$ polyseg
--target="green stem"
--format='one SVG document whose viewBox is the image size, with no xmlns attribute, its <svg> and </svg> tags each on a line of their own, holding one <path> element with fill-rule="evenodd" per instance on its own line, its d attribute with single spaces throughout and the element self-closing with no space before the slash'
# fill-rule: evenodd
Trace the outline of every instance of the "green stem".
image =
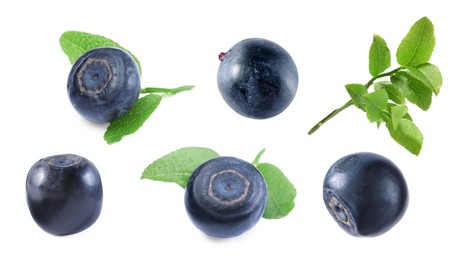
<svg viewBox="0 0 465 260">
<path fill-rule="evenodd" d="M 182 86 L 175 88 L 170 89 L 168 88 L 161 88 L 149 87 L 141 89 L 141 94 L 156 93 L 161 93 L 167 96 L 172 96 L 184 91 L 187 91 L 192 89 L 195 87 L 192 85 L 184 85 L 186 86 Z"/>
<path fill-rule="evenodd" d="M 257 155 L 253 161 L 252 164 L 253 165 L 256 167 L 257 167 L 261 158 L 265 151 L 265 148 L 263 148 Z"/>
<path fill-rule="evenodd" d="M 310 135 L 317 131 L 323 124 L 331 119 L 344 110 L 352 105 L 353 105 L 353 101 L 349 100 L 342 106 L 334 110 L 316 124 L 312 127 L 308 133 L 308 135 Z M 379 75 L 369 80 L 365 85 L 367 89 L 378 79 L 385 77 L 390 76 L 404 68 L 400 67 L 393 70 Z"/>
<path fill-rule="evenodd" d="M 390 76 L 394 74 L 402 69 L 403 69 L 403 67 L 399 67 L 391 71 L 381 74 L 377 75 L 379 76 L 374 77 L 371 79 L 365 84 L 366 88 L 368 88 L 373 84 L 375 80 L 385 77 Z"/>
<path fill-rule="evenodd" d="M 347 101 L 345 104 L 337 109 L 334 110 L 324 118 L 320 121 L 314 126 L 311 129 L 308 133 L 308 135 L 310 135 L 312 134 L 320 128 L 324 123 L 328 121 L 335 116 L 353 104 L 352 100 Z"/>
</svg>

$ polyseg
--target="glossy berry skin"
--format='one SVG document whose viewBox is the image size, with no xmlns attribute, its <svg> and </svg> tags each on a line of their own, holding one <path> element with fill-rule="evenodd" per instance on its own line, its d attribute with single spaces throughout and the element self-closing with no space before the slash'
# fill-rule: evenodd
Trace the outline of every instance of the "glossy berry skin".
<svg viewBox="0 0 465 260">
<path fill-rule="evenodd" d="M 286 50 L 274 42 L 265 39 L 255 38 L 249 38 L 241 41 L 234 45 L 228 52 L 220 54 L 221 63 L 217 75 L 217 83 L 222 97 L 231 108 L 238 113 L 246 117 L 257 119 L 264 119 L 273 117 L 284 111 L 290 104 L 295 97 L 298 85 L 298 74 L 296 66 L 292 58 Z"/>
<path fill-rule="evenodd" d="M 185 205 L 188 215 L 195 226 L 209 236 L 215 237 L 226 238 L 237 236 L 250 229 L 261 219 L 266 205 L 267 197 L 267 189 L 265 181 L 261 173 L 251 164 L 238 158 L 230 157 L 217 157 L 206 162 L 200 166 L 193 172 L 188 181 L 185 192 Z"/>
<path fill-rule="evenodd" d="M 393 162 L 382 156 L 377 154 L 364 152 L 362 153 L 356 153 L 345 156 L 334 163 L 329 170 L 324 180 L 323 191 L 324 202 L 328 210 L 340 227 L 352 236 L 359 236 L 373 237 L 385 233 L 401 220 L 408 206 L 408 188 L 405 180 L 401 172 Z"/>
<path fill-rule="evenodd" d="M 101 212 L 103 197 L 102 185 L 99 173 L 96 167 L 87 159 L 77 155 L 69 154 L 55 155 L 41 159 L 32 166 L 27 175 L 26 184 L 27 203 L 31 214 L 35 222 L 45 231 L 51 234 L 60 236 L 74 234 L 82 231 L 93 225 L 98 218 Z"/>
<path fill-rule="evenodd" d="M 126 52 L 118 48 L 104 47 L 90 50 L 81 56 L 74 64 L 69 75 L 67 87 L 69 99 L 76 111 L 88 120 L 99 123 L 110 122 L 123 116 L 133 107 L 139 96 L 140 90 L 140 74 L 136 63 L 132 57 Z"/>
</svg>

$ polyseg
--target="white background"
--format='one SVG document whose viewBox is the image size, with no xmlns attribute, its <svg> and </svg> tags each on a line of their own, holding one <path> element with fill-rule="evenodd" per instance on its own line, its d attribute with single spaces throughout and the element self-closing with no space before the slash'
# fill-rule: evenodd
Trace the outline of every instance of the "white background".
<svg viewBox="0 0 465 260">
<path fill-rule="evenodd" d="M 0 88 L 0 142 L 1 156 L 0 221 L 0 259 L 186 259 L 409 259 L 463 259 L 464 210 L 463 121 L 464 23 L 463 7 L 446 1 L 304 1 L 111 1 L 44 1 L 3 1 L 0 5 Z M 175 184 L 140 180 L 142 170 L 154 160 L 176 149 L 188 146 L 210 147 L 223 155 L 230 155 L 251 161 L 262 148 L 267 149 L 261 161 L 276 164 L 294 184 L 298 192 L 295 209 L 285 218 L 278 220 L 262 220 L 250 231 L 236 238 L 220 240 L 207 237 L 193 226 L 185 213 L 182 188 Z M 357 108 L 351 107 L 326 124 L 311 137 L 306 134 L 312 125 L 349 99 L 343 84 L 368 82 L 368 50 L 374 33 L 386 39 L 394 58 L 395 50 L 413 23 L 426 15 L 434 22 L 437 42 L 431 61 L 442 70 L 444 81 L 443 88 L 427 113 L 412 107 L 410 112 L 425 138 L 421 155 L 415 157 L 393 141 L 384 127 L 377 129 Z M 66 30 L 78 30 L 107 36 L 133 52 L 143 65 L 142 86 L 172 87 L 188 84 L 197 85 L 195 89 L 164 100 L 146 124 L 135 134 L 113 145 L 107 145 L 102 137 L 106 127 L 88 123 L 74 111 L 67 98 L 66 83 L 71 65 L 59 45 L 58 38 Z M 332 162 L 347 154 L 360 151 L 376 152 L 390 158 L 403 172 L 410 189 L 410 204 L 404 218 L 390 231 L 376 238 L 354 238 L 342 231 L 327 212 L 322 199 L 322 181 Z M 254 120 L 241 117 L 228 107 L 217 90 L 216 75 L 219 63 L 216 55 L 249 36 L 267 38 L 281 45 L 293 56 L 299 71 L 300 81 L 296 98 L 285 112 L 269 120 Z M 30 167 L 40 158 L 61 153 L 74 153 L 89 158 L 99 169 L 104 187 L 104 205 L 100 217 L 92 227 L 79 234 L 65 237 L 56 237 L 43 232 L 34 222 L 29 213 L 25 197 L 25 178 Z"/>
</svg>

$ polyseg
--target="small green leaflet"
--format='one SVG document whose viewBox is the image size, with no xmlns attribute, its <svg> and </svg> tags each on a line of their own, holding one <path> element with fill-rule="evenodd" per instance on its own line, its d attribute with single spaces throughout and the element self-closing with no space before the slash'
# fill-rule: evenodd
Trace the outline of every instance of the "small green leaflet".
<svg viewBox="0 0 465 260">
<path fill-rule="evenodd" d="M 105 141 L 109 144 L 115 143 L 121 140 L 125 136 L 135 133 L 139 129 L 155 110 L 161 102 L 162 96 L 155 94 L 149 94 L 145 96 L 140 98 L 139 98 L 132 109 L 126 114 L 122 117 L 111 122 L 110 123 L 104 135 Z"/>
<path fill-rule="evenodd" d="M 401 42 L 397 50 L 396 55 L 397 61 L 400 65 L 405 66 L 410 66 L 415 67 L 421 64 L 427 63 L 432 55 L 435 46 L 435 42 L 434 27 L 431 21 L 426 17 L 424 17 L 419 20 L 412 26 L 407 34 Z"/>
<path fill-rule="evenodd" d="M 390 67 L 391 63 L 391 59 L 390 52 L 385 41 L 382 37 L 378 35 L 374 35 L 373 38 L 372 44 L 369 50 L 369 68 L 370 74 L 374 77 L 378 76 L 379 74 L 383 72 Z"/>
<path fill-rule="evenodd" d="M 369 94 L 365 95 L 366 104 L 365 109 L 367 117 L 368 118 L 370 122 L 381 122 L 385 121 L 383 114 L 385 112 L 388 105 L 388 96 L 387 92 L 383 89 L 378 89 Z"/>
<path fill-rule="evenodd" d="M 408 111 L 408 107 L 404 105 L 400 105 L 402 106 L 392 106 L 391 109 L 391 119 L 392 125 L 394 130 L 397 130 L 397 128 L 402 118 L 407 115 Z"/>
<path fill-rule="evenodd" d="M 387 127 L 392 138 L 399 144 L 415 155 L 419 155 L 422 146 L 423 140 L 423 136 L 420 131 L 412 121 L 406 118 L 402 118 L 398 123 L 398 125 L 395 129 L 392 122 L 386 124 Z"/>
<path fill-rule="evenodd" d="M 438 67 L 434 65 L 429 63 L 425 63 L 417 67 L 418 71 L 421 72 L 432 87 L 432 89 L 436 96 L 439 94 L 441 86 L 442 86 L 443 82 L 442 76 L 440 71 Z"/>
<path fill-rule="evenodd" d="M 267 203 L 263 217 L 267 219 L 276 219 L 284 217 L 288 215 L 291 210 L 295 207 L 294 200 L 296 196 L 296 190 L 292 184 L 282 172 L 279 168 L 269 163 L 259 163 L 257 166 L 258 169 L 263 175 L 267 184 L 268 194 Z"/>
<path fill-rule="evenodd" d="M 433 86 L 432 84 L 426 76 L 418 69 L 414 67 L 406 66 L 405 67 L 410 75 L 414 77 L 423 83 L 423 85 L 427 87 L 433 91 L 433 92 L 435 91 Z"/>
<path fill-rule="evenodd" d="M 190 176 L 195 169 L 208 160 L 221 156 L 211 149 L 200 147 L 187 147 L 179 149 L 164 156 L 156 160 L 147 167 L 142 174 L 142 179 L 148 179 L 156 181 L 173 182 L 185 188 Z M 267 203 L 263 217 L 269 219 L 277 219 L 288 215 L 290 211 L 294 208 L 294 199 L 296 196 L 296 191 L 293 185 L 284 175 L 280 169 L 273 165 L 268 163 L 259 163 L 259 159 L 263 154 L 265 150 L 261 150 L 252 164 L 263 174 L 268 190 L 268 198 Z"/>
<path fill-rule="evenodd" d="M 432 102 L 432 90 L 427 86 L 420 80 L 415 77 L 407 71 L 401 71 L 391 76 L 391 81 L 410 102 L 416 105 L 423 110 L 426 111 L 428 110 Z"/>
<path fill-rule="evenodd" d="M 401 104 L 401 105 L 405 104 L 405 98 L 398 88 L 394 87 L 394 85 L 389 81 L 379 81 L 381 82 L 377 82 L 374 84 L 374 88 L 375 90 L 382 89 L 386 90 L 387 93 L 390 100 L 397 104 Z"/>
<path fill-rule="evenodd" d="M 364 96 L 368 93 L 366 86 L 365 86 L 361 84 L 347 84 L 345 87 L 350 96 L 351 96 L 353 103 L 356 107 L 365 111 L 365 100 Z"/>
<path fill-rule="evenodd" d="M 63 51 L 68 57 L 71 64 L 74 64 L 77 59 L 86 52 L 92 49 L 102 47 L 114 47 L 122 49 L 129 53 L 133 57 L 137 64 L 139 68 L 139 72 L 142 74 L 141 66 L 139 60 L 130 52 L 117 43 L 105 37 L 99 35 L 76 31 L 65 31 L 61 36 L 59 40 L 61 47 Z"/>
<path fill-rule="evenodd" d="M 156 181 L 171 182 L 177 183 L 179 185 L 184 188 L 186 187 L 188 180 L 193 171 L 203 163 L 220 155 L 211 149 L 200 147 L 186 147 L 177 150 L 166 155 L 155 161 L 145 168 L 142 174 L 142 179 L 148 179 Z"/>
</svg>

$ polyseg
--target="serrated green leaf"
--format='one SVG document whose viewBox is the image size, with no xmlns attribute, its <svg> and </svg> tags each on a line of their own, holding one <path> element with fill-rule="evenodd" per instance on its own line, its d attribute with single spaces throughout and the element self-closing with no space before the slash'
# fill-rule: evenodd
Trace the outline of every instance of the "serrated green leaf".
<svg viewBox="0 0 465 260">
<path fill-rule="evenodd" d="M 160 103 L 162 98 L 160 95 L 154 94 L 150 94 L 138 99 L 133 108 L 126 114 L 122 117 L 118 119 L 111 122 L 110 123 L 104 135 L 104 138 L 107 142 L 109 144 L 115 143 L 119 141 L 125 136 L 135 133 L 144 123 L 150 116 Z"/>
<path fill-rule="evenodd" d="M 365 105 L 364 96 L 368 93 L 367 89 L 364 85 L 360 84 L 348 84 L 344 86 L 351 97 L 354 105 L 358 108 L 365 110 Z"/>
<path fill-rule="evenodd" d="M 397 143 L 401 145 L 413 154 L 418 155 L 421 151 L 423 140 L 423 136 L 421 132 L 412 121 L 402 117 L 396 129 L 391 122 L 387 123 L 386 125 L 391 136 Z"/>
<path fill-rule="evenodd" d="M 409 113 L 408 113 L 402 117 L 408 120 L 413 121 L 413 120 Z"/>
<path fill-rule="evenodd" d="M 403 105 L 401 106 L 392 106 L 391 109 L 391 117 L 393 129 L 396 130 L 402 118 L 408 113 L 408 109 L 407 106 Z"/>
<path fill-rule="evenodd" d="M 368 118 L 370 122 L 375 122 L 384 121 L 384 119 L 383 115 L 388 105 L 388 95 L 385 89 L 378 89 L 366 95 L 365 96 L 365 109 L 367 117 Z"/>
<path fill-rule="evenodd" d="M 424 63 L 428 62 L 433 52 L 435 46 L 435 42 L 434 27 L 431 21 L 427 17 L 423 17 L 414 24 L 410 29 L 406 36 L 404 37 L 399 46 L 396 53 L 397 61 L 400 65 L 405 66 L 412 66 L 414 67 Z"/>
<path fill-rule="evenodd" d="M 374 78 L 383 72 L 391 66 L 391 59 L 390 52 L 385 41 L 382 37 L 378 35 L 374 35 L 372 43 L 370 47 L 369 54 L 369 69 L 370 73 Z"/>
<path fill-rule="evenodd" d="M 434 89 L 432 84 L 426 76 L 418 69 L 414 67 L 409 66 L 405 66 L 409 73 L 410 74 L 422 82 L 425 86 L 429 88 L 434 92 Z"/>
<path fill-rule="evenodd" d="M 396 103 L 401 105 L 405 104 L 405 98 L 398 88 L 395 87 L 391 82 L 387 81 L 379 81 L 381 82 L 377 82 L 374 84 L 374 88 L 375 90 L 379 89 L 383 89 L 387 91 L 389 99 Z"/>
<path fill-rule="evenodd" d="M 409 113 L 408 112 L 402 117 L 411 121 L 413 121 L 413 120 Z M 389 112 L 390 110 L 392 114 L 392 107 L 394 107 L 398 106 L 397 104 L 389 103 L 388 104 Z"/>
<path fill-rule="evenodd" d="M 142 179 L 148 179 L 156 181 L 171 182 L 176 183 L 182 187 L 185 188 L 190 176 L 195 169 L 208 160 L 218 157 L 220 155 L 211 149 L 200 147 L 185 147 L 170 153 L 158 159 L 145 168 L 142 174 Z"/>
<path fill-rule="evenodd" d="M 296 189 L 286 176 L 282 172 L 279 168 L 271 164 L 267 163 L 259 163 L 256 168 L 261 172 L 265 179 L 267 185 L 268 193 L 267 203 L 263 217 L 267 219 L 278 219 L 287 216 L 294 207 L 294 200 L 296 196 Z"/>
<path fill-rule="evenodd" d="M 59 40 L 61 47 L 63 51 L 68 57 L 71 64 L 74 64 L 77 59 L 86 52 L 92 49 L 102 47 L 114 47 L 122 49 L 129 53 L 137 63 L 140 73 L 142 74 L 141 66 L 139 61 L 133 54 L 123 47 L 117 43 L 112 40 L 100 35 L 92 34 L 84 32 L 74 31 L 65 31 L 61 36 Z"/>
<path fill-rule="evenodd" d="M 391 76 L 391 81 L 401 92 L 410 102 L 416 105 L 424 111 L 428 110 L 432 102 L 432 90 L 428 87 L 421 81 L 408 72 L 406 71 L 401 71 Z"/>
<path fill-rule="evenodd" d="M 434 65 L 429 63 L 425 63 L 417 67 L 417 68 L 426 78 L 430 83 L 435 94 L 435 95 L 439 95 L 440 89 L 443 83 L 443 79 L 440 71 L 438 67 Z"/>
</svg>

